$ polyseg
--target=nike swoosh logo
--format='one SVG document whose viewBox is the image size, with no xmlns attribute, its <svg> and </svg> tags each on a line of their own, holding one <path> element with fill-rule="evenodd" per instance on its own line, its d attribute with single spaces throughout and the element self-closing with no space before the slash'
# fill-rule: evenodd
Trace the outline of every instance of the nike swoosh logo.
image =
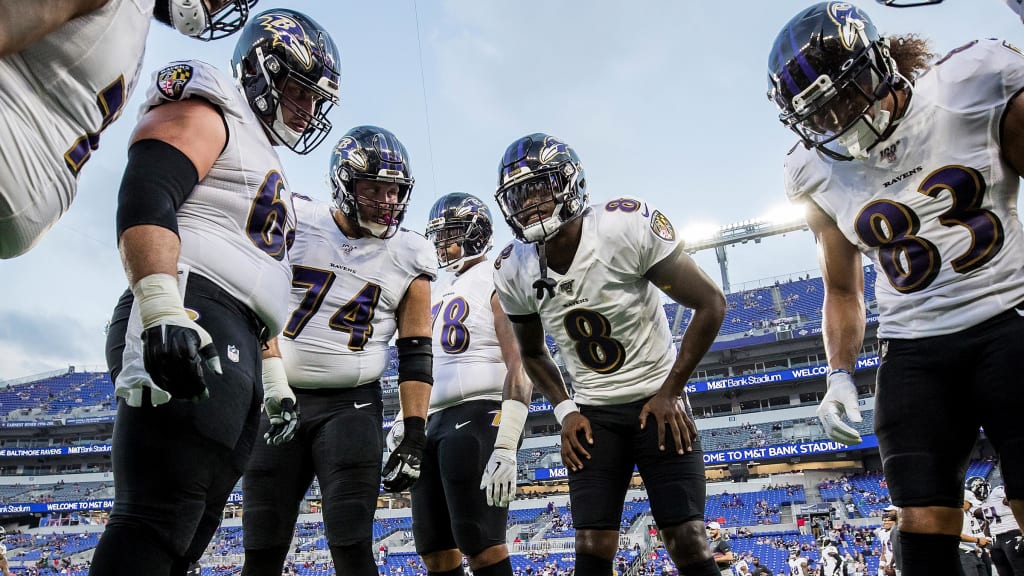
<svg viewBox="0 0 1024 576">
<path fill-rule="evenodd" d="M 459 423 L 455 425 L 455 429 L 457 430 L 471 423 L 471 421 L 467 421 L 465 422 Z"/>
<path fill-rule="evenodd" d="M 357 410 L 371 405 L 373 403 L 354 403 L 354 408 L 357 409 Z"/>
<path fill-rule="evenodd" d="M 1018 315 L 1024 317 L 1024 310 L 1023 310 L 1019 307 L 1015 307 L 1014 309 Z"/>
</svg>

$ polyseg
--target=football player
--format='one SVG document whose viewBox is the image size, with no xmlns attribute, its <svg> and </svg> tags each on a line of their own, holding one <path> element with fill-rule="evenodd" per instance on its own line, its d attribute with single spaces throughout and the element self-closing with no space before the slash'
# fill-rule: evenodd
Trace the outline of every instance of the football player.
<svg viewBox="0 0 1024 576">
<path fill-rule="evenodd" d="M 944 0 L 875 0 L 884 5 L 894 7 L 910 7 L 940 4 Z"/>
<path fill-rule="evenodd" d="M 404 419 L 405 437 L 392 453 L 384 470 L 384 487 L 397 493 L 409 488 L 417 478 L 425 440 L 425 424 L 432 381 L 430 314 L 430 283 L 436 276 L 437 262 L 432 245 L 420 234 L 401 228 L 414 183 L 409 157 L 402 143 L 390 131 L 374 126 L 359 126 L 346 133 L 333 149 L 330 168 L 334 204 L 296 197 L 297 231 L 290 252 L 293 276 L 289 306 L 292 312 L 280 338 L 270 344 L 271 357 L 265 361 L 264 379 L 288 394 L 302 410 L 302 418 L 290 444 L 287 435 L 255 448 L 243 480 L 244 576 L 280 576 L 292 537 L 300 504 L 315 477 L 319 480 L 327 542 L 336 567 L 342 573 L 355 576 L 376 576 L 377 570 L 372 549 L 373 521 L 381 480 L 381 457 L 383 453 L 383 408 L 381 378 L 389 364 L 389 343 L 397 331 L 399 393 Z M 272 415 L 260 425 L 272 441 L 278 431 Z"/>
<path fill-rule="evenodd" d="M 2 526 L 0 526 L 0 576 L 11 576 L 7 556 L 7 547 L 4 542 L 7 536 L 6 529 Z"/>
<path fill-rule="evenodd" d="M 826 536 L 821 539 L 819 548 L 822 565 L 821 576 L 842 576 L 842 559 L 835 544 L 832 539 Z"/>
<path fill-rule="evenodd" d="M 894 7 L 910 7 L 932 5 L 942 3 L 943 0 L 876 0 L 881 4 Z M 1024 20 L 1024 0 L 1006 0 L 1007 6 Z"/>
<path fill-rule="evenodd" d="M 291 198 L 275 145 L 303 150 L 303 145 L 322 140 L 330 126 L 325 114 L 338 99 L 338 54 L 330 37 L 316 22 L 293 10 L 269 10 L 258 15 L 244 28 L 232 59 L 237 86 L 229 76 L 198 60 L 175 62 L 157 73 L 147 91 L 146 110 L 135 130 L 121 187 L 116 221 L 122 258 L 132 290 L 116 308 L 108 336 L 108 359 L 119 402 L 113 439 L 114 507 L 92 561 L 89 575 L 183 574 L 202 554 L 219 524 L 228 495 L 240 477 L 257 437 L 261 392 L 261 343 L 284 327 L 291 280 L 288 251 L 296 227 Z M 267 387 L 267 410 L 281 404 L 281 391 Z"/>
<path fill-rule="evenodd" d="M 790 550 L 789 558 L 787 562 L 789 567 L 789 572 L 790 576 L 809 576 L 808 558 L 801 556 L 801 550 L 799 546 L 792 546 Z"/>
<path fill-rule="evenodd" d="M 411 490 L 415 544 L 430 574 L 462 576 L 462 554 L 468 556 L 470 568 L 477 576 L 511 576 L 512 569 L 506 544 L 507 508 L 515 493 L 517 473 L 516 452 L 528 412 L 532 387 L 525 377 L 514 334 L 494 292 L 493 271 L 485 256 L 492 244 L 493 225 L 489 209 L 480 199 L 465 193 L 449 193 L 436 201 L 430 212 L 426 236 L 435 246 L 439 265 L 456 276 L 432 305 L 435 384 L 431 394 L 429 422 L 420 478 Z M 387 443 L 392 450 L 401 438 L 402 428 L 400 421 L 390 431 Z"/>
<path fill-rule="evenodd" d="M 908 576 L 943 573 L 956 564 L 957 542 L 962 522 L 963 474 L 981 425 L 1001 457 L 1010 505 L 1019 521 L 1024 510 L 1024 428 L 1018 426 L 1024 400 L 1015 387 L 1024 351 L 1024 238 L 1016 210 L 1019 176 L 1024 168 L 1024 101 L 1016 97 L 1024 90 L 1024 56 L 1014 46 L 998 40 L 972 41 L 931 65 L 926 41 L 914 35 L 885 40 L 862 10 L 847 2 L 822 2 L 801 11 L 778 34 L 768 59 L 770 96 L 780 109 L 780 120 L 801 139 L 785 159 L 785 177 L 788 197 L 806 205 L 808 223 L 816 237 L 824 284 L 823 330 L 830 369 L 826 392 L 817 414 L 831 439 L 851 446 L 861 443 L 860 434 L 842 419 L 861 421 L 853 370 L 865 336 L 862 255 L 868 256 L 881 273 L 876 286 L 881 364 L 877 372 L 875 426 L 892 502 L 901 509 L 902 564 Z M 979 408 L 965 411 L 965 402 Z"/>
<path fill-rule="evenodd" d="M 996 565 L 999 574 L 1012 574 L 1016 576 L 1024 576 L 1024 549 L 1020 527 L 1010 508 L 1004 486 L 991 487 L 983 477 L 973 476 L 967 480 L 967 487 L 978 501 L 977 508 L 981 510 L 987 522 L 988 529 L 994 542 L 991 551 L 992 560 Z"/>
<path fill-rule="evenodd" d="M 649 493 L 652 512 L 668 551 L 683 575 L 716 576 L 720 573 L 706 543 L 703 522 L 705 495 L 703 454 L 683 387 L 718 332 L 725 312 L 724 294 L 684 251 L 667 216 L 642 200 L 624 197 L 590 206 L 584 169 L 575 151 L 556 137 L 538 133 L 519 138 L 508 147 L 500 163 L 496 199 L 516 239 L 495 260 L 495 283 L 502 307 L 512 322 L 528 376 L 554 407 L 561 430 L 561 456 L 567 468 L 576 537 L 576 574 L 610 574 L 617 547 L 624 496 L 636 465 Z M 663 292 L 676 301 L 695 310 L 677 355 L 661 300 Z M 545 343 L 545 332 L 555 339 L 573 381 L 576 397 L 572 400 Z"/>
<path fill-rule="evenodd" d="M 70 206 L 76 193 L 78 176 L 93 150 L 98 148 L 101 132 L 119 117 L 137 81 L 151 17 L 191 36 L 210 40 L 228 35 L 242 27 L 255 0 L 44 0 L 26 2 L 0 1 L 0 199 L 0 258 L 12 258 L 30 250 Z"/>
</svg>

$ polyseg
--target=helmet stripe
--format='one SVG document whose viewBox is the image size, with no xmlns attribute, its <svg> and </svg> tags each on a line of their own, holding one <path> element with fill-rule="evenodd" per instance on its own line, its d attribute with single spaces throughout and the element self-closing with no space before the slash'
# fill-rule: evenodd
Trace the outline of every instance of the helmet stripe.
<svg viewBox="0 0 1024 576">
<path fill-rule="evenodd" d="M 791 47 L 795 54 L 795 58 L 802 71 L 807 78 L 808 83 L 812 82 L 817 79 L 819 75 L 804 55 L 800 45 L 795 36 L 793 28 L 790 28 L 789 35 Z M 801 90 L 791 87 L 794 91 L 793 94 L 798 94 Z"/>
</svg>

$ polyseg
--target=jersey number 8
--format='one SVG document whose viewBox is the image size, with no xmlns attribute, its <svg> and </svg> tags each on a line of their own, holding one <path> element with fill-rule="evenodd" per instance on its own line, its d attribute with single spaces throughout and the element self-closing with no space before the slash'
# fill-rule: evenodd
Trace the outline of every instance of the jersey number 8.
<svg viewBox="0 0 1024 576">
<path fill-rule="evenodd" d="M 600 374 L 611 374 L 620 369 L 626 360 L 626 352 L 624 346 L 617 340 L 610 337 L 612 330 L 610 323 L 606 317 L 596 311 L 584 309 L 574 309 L 568 313 L 564 319 L 563 324 L 567 334 L 575 343 L 575 351 L 577 356 L 584 365 Z"/>
</svg>

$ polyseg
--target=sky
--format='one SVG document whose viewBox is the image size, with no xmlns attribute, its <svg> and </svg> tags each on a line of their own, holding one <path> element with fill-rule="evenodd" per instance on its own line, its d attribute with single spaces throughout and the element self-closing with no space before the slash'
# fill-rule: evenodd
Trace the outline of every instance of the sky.
<svg viewBox="0 0 1024 576">
<path fill-rule="evenodd" d="M 261 0 L 255 10 L 286 7 L 306 12 L 332 35 L 341 56 L 341 105 L 331 113 L 334 130 L 317 150 L 304 157 L 279 148 L 291 190 L 327 201 L 331 199 L 326 177 L 331 147 L 352 126 L 372 123 L 393 131 L 409 151 L 416 182 L 404 226 L 422 231 L 435 198 L 457 190 L 477 195 L 490 205 L 496 219 L 495 245 L 499 248 L 512 238 L 494 202 L 498 162 L 506 146 L 522 135 L 541 131 L 558 137 L 576 149 L 585 167 L 592 201 L 607 201 L 623 195 L 637 196 L 666 213 L 681 232 L 707 224 L 723 225 L 786 210 L 782 173 L 783 157 L 796 138 L 778 122 L 776 109 L 767 99 L 766 61 L 778 29 L 810 2 L 798 0 L 654 0 L 610 1 L 382 0 L 374 2 Z M 104 327 L 117 298 L 127 285 L 116 248 L 114 224 L 117 191 L 145 83 L 169 60 L 196 58 L 228 69 L 234 38 L 203 44 L 154 24 L 149 37 L 139 85 L 122 117 L 102 134 L 99 147 L 83 170 L 77 197 L 69 212 L 31 253 L 0 264 L 0 381 L 74 366 L 100 368 L 104 363 Z M 1024 45 L 1024 26 L 1001 0 L 947 0 L 939 6 L 895 10 L 867 0 L 860 3 L 884 36 L 913 32 L 929 37 L 939 55 L 975 38 L 996 37 Z M 809 232 L 798 232 L 728 249 L 733 290 L 776 277 L 818 272 L 814 242 Z M 720 273 L 713 253 L 702 252 L 694 258 L 717 282 Z"/>
</svg>

